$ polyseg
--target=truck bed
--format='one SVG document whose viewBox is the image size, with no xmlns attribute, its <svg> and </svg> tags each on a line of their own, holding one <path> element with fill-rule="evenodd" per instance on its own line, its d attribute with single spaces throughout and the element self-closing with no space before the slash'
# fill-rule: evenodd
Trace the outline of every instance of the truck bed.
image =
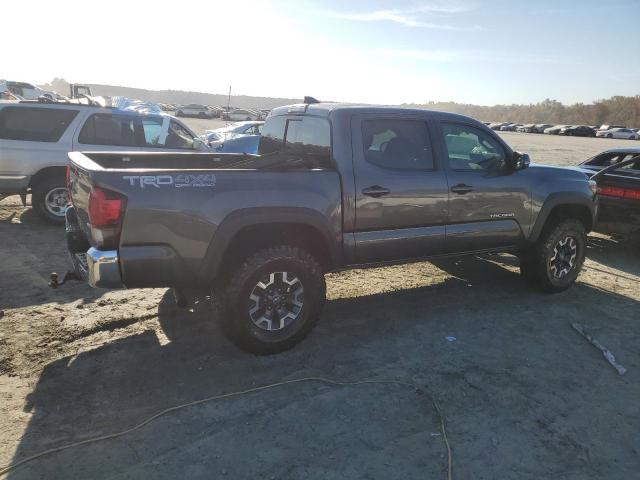
<svg viewBox="0 0 640 480">
<path fill-rule="evenodd" d="M 215 253 L 224 251 L 244 222 L 272 223 L 297 217 L 320 224 L 335 244 L 342 243 L 342 202 L 339 173 L 333 170 L 303 168 L 280 170 L 272 159 L 254 155 L 197 153 L 96 153 L 71 152 L 70 156 L 70 194 L 79 227 L 92 247 L 117 251 L 123 280 L 127 287 L 191 285 L 200 284 L 217 262 L 223 260 Z M 116 232 L 93 228 L 89 219 L 89 197 L 96 187 L 123 198 L 124 210 Z M 117 235 L 117 244 L 106 247 L 100 244 L 102 235 Z M 153 265 L 153 272 L 149 272 L 149 265 Z"/>
</svg>

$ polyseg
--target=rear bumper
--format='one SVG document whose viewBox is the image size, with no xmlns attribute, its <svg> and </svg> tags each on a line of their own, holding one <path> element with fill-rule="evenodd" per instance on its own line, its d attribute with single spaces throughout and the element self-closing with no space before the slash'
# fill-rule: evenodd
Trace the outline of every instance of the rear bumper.
<svg viewBox="0 0 640 480">
<path fill-rule="evenodd" d="M 72 206 L 67 209 L 65 216 L 67 243 L 67 249 L 69 253 L 72 266 L 78 278 L 85 280 L 93 287 L 110 289 L 123 288 L 123 284 L 120 269 L 118 253 L 115 249 L 102 251 L 90 246 L 79 226 L 75 208 Z"/>
<path fill-rule="evenodd" d="M 88 282 L 92 287 L 112 289 L 124 287 L 121 277 L 118 255 L 118 252 L 114 250 L 104 251 L 91 247 L 86 254 L 88 278 Z"/>
</svg>

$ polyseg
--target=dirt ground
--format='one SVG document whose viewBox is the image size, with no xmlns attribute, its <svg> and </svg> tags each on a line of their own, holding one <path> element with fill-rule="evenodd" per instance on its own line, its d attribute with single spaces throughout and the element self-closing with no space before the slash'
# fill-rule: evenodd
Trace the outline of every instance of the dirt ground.
<svg viewBox="0 0 640 480">
<path fill-rule="evenodd" d="M 0 202 L 0 427 L 0 466 L 49 448 L 124 429 L 167 407 L 214 395 L 290 379 L 321 375 L 336 380 L 397 379 L 415 382 L 436 397 L 444 415 L 453 452 L 453 474 L 456 479 L 637 479 L 640 461 L 640 250 L 632 240 L 591 234 L 585 269 L 573 289 L 549 297 L 529 289 L 518 273 L 517 260 L 504 254 L 328 274 L 328 301 L 319 327 L 298 347 L 280 355 L 258 358 L 242 353 L 223 338 L 206 300 L 185 311 L 175 307 L 167 289 L 101 292 L 74 281 L 54 291 L 47 287 L 49 272 L 66 270 L 64 230 L 44 224 L 14 196 Z M 387 479 L 446 478 L 446 454 L 437 417 L 427 395 L 393 385 L 338 387 L 303 383 L 196 406 L 167 415 L 128 436 L 53 454 L 8 473 L 8 479 L 134 478 Z M 602 150 L 629 142 L 505 133 L 507 141 L 539 162 L 572 165 Z M 619 376 L 598 351 L 571 328 L 570 322 L 584 323 L 629 371 Z"/>
</svg>

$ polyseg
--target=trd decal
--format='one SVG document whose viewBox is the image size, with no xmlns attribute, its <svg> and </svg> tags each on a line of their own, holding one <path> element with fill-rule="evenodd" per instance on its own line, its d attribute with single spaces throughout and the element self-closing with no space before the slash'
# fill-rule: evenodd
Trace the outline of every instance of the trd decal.
<svg viewBox="0 0 640 480">
<path fill-rule="evenodd" d="M 180 174 L 175 176 L 169 175 L 153 175 L 125 176 L 121 177 L 126 181 L 128 181 L 130 186 L 138 186 L 143 189 L 146 188 L 159 188 L 167 186 L 174 186 L 175 188 L 194 187 L 215 187 L 216 183 L 215 175 L 211 174 Z"/>
</svg>

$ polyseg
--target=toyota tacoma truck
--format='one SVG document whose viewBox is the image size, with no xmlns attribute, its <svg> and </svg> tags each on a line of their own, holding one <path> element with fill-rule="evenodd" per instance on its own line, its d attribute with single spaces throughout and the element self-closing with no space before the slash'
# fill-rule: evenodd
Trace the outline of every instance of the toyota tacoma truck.
<svg viewBox="0 0 640 480">
<path fill-rule="evenodd" d="M 264 124 L 258 155 L 208 153 L 70 152 L 68 184 L 72 204 L 66 212 L 68 246 L 76 273 L 96 288 L 172 287 L 178 294 L 194 288 L 210 291 L 225 335 L 243 350 L 261 355 L 287 350 L 306 336 L 318 321 L 325 297 L 325 273 L 355 267 L 408 262 L 435 257 L 503 251 L 519 256 L 523 277 L 547 293 L 564 291 L 576 280 L 585 259 L 586 234 L 593 226 L 597 205 L 595 183 L 577 169 L 530 165 L 528 155 L 514 152 L 500 137 L 480 122 L 460 115 L 422 110 L 323 103 L 304 103 L 274 109 Z"/>
</svg>

